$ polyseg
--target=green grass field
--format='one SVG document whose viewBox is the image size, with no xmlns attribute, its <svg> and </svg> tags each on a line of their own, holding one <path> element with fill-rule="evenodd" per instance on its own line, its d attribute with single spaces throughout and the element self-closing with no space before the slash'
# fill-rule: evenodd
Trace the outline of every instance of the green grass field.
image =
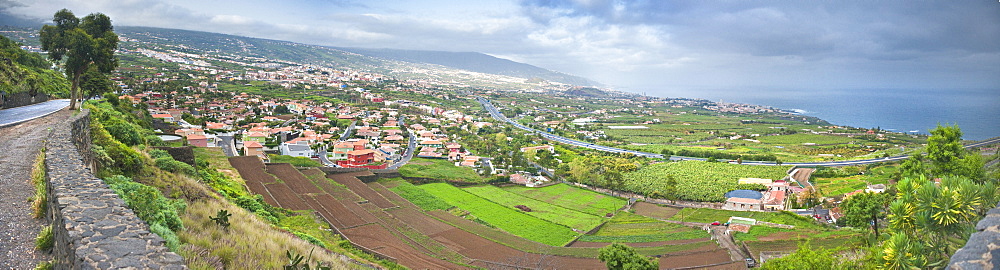
<svg viewBox="0 0 1000 270">
<path fill-rule="evenodd" d="M 414 177 L 468 182 L 477 183 L 482 182 L 484 179 L 477 174 L 472 168 L 455 166 L 453 162 L 443 159 L 414 158 L 410 162 L 403 166 L 398 170 L 403 177 Z"/>
<path fill-rule="evenodd" d="M 271 163 L 289 163 L 296 167 L 324 167 L 319 161 L 313 160 L 307 157 L 296 157 L 284 155 L 268 155 Z"/>
<path fill-rule="evenodd" d="M 831 197 L 847 193 L 860 189 L 865 189 L 868 184 L 887 184 L 889 179 L 893 177 L 894 173 L 898 170 L 897 166 L 889 165 L 891 166 L 880 166 L 870 170 L 867 174 L 861 175 L 844 176 L 838 177 L 813 177 L 811 181 L 821 192 L 824 196 Z"/>
<path fill-rule="evenodd" d="M 557 184 L 555 185 L 539 188 L 532 188 L 520 186 L 505 187 L 504 190 L 521 196 L 526 197 L 571 209 L 588 214 L 599 216 L 603 216 L 623 207 L 627 204 L 627 200 L 602 194 L 588 190 L 575 187 L 565 184 Z"/>
<path fill-rule="evenodd" d="M 403 180 L 398 180 L 395 187 L 390 188 L 390 190 L 396 193 L 410 202 L 416 205 L 425 211 L 436 210 L 446 210 L 452 208 L 453 206 L 426 191 Z"/>
<path fill-rule="evenodd" d="M 568 227 L 554 223 L 523 213 L 516 209 L 495 203 L 445 183 L 433 183 L 419 186 L 420 188 L 437 197 L 449 204 L 469 212 L 489 224 L 515 235 L 544 244 L 555 246 L 562 246 L 580 235 Z"/>
<path fill-rule="evenodd" d="M 494 186 L 478 186 L 474 187 L 462 188 L 467 192 L 504 206 L 512 208 L 517 205 L 526 205 L 532 211 L 523 213 L 554 223 L 559 224 L 582 231 L 588 231 L 598 225 L 605 219 L 597 215 L 589 214 L 566 208 L 530 198 L 524 197 Z"/>
<path fill-rule="evenodd" d="M 590 242 L 650 242 L 704 238 L 708 238 L 709 234 L 705 231 L 676 224 L 661 221 L 638 215 L 627 212 L 620 212 L 599 230 L 591 235 L 580 236 L 579 241 Z"/>
</svg>

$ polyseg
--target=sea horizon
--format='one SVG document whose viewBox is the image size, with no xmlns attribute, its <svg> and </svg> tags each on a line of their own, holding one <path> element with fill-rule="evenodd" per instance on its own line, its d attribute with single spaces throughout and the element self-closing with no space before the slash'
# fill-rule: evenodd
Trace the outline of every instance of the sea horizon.
<svg viewBox="0 0 1000 270">
<path fill-rule="evenodd" d="M 669 98 L 688 98 L 768 106 L 826 120 L 832 124 L 864 128 L 878 128 L 896 132 L 920 134 L 926 134 L 938 125 L 957 125 L 963 130 L 963 140 L 982 140 L 1000 136 L 1000 89 L 873 89 L 784 90 L 761 90 L 743 89 L 676 91 L 646 91 L 645 95 Z"/>
</svg>

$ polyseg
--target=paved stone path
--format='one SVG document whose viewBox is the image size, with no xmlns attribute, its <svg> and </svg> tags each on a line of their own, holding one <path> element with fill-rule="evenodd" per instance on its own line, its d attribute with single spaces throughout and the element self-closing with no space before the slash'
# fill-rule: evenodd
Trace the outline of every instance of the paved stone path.
<svg viewBox="0 0 1000 270">
<path fill-rule="evenodd" d="M 34 194 L 34 188 L 30 182 L 31 167 L 43 143 L 50 133 L 50 127 L 62 120 L 69 118 L 73 112 L 62 110 L 53 114 L 13 126 L 0 128 L 0 177 L 0 269 L 33 269 L 37 262 L 50 259 L 50 255 L 45 253 L 34 250 L 34 238 L 45 223 L 44 219 L 32 219 L 30 203 L 26 200 Z"/>
</svg>

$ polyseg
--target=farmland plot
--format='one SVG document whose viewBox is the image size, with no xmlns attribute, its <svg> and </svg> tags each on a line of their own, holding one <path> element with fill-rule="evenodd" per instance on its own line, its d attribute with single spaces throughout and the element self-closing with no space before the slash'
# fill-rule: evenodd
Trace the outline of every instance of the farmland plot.
<svg viewBox="0 0 1000 270">
<path fill-rule="evenodd" d="M 665 182 L 668 176 L 672 176 L 677 182 L 678 197 L 682 200 L 717 202 L 725 201 L 724 193 L 737 189 L 737 182 L 739 178 L 764 178 L 778 180 L 785 177 L 787 170 L 792 166 L 747 166 L 734 164 L 694 161 L 682 161 L 678 162 L 668 162 L 647 166 L 635 171 L 624 174 L 626 181 L 625 190 L 641 194 L 651 194 L 655 192 L 666 192 L 668 188 Z"/>
<path fill-rule="evenodd" d="M 482 198 L 445 183 L 435 183 L 418 186 L 449 204 L 470 212 L 480 219 L 494 226 L 518 236 L 545 244 L 556 246 L 562 246 L 577 236 L 578 234 L 568 227 L 550 222 L 521 212 L 515 209 L 498 204 Z"/>
<path fill-rule="evenodd" d="M 590 230 L 600 224 L 604 218 L 594 215 L 580 212 L 544 202 L 520 196 L 506 191 L 500 188 L 493 186 L 479 186 L 464 188 L 463 190 L 498 204 L 512 208 L 516 205 L 524 205 L 530 208 L 531 212 L 523 212 L 529 215 L 537 217 L 547 221 L 562 225 L 582 231 Z"/>
<path fill-rule="evenodd" d="M 603 216 L 608 213 L 612 213 L 628 204 L 626 200 L 575 187 L 565 184 L 558 184 L 540 188 L 532 188 L 520 186 L 506 187 L 503 189 L 521 196 L 549 203 L 592 215 Z"/>
</svg>

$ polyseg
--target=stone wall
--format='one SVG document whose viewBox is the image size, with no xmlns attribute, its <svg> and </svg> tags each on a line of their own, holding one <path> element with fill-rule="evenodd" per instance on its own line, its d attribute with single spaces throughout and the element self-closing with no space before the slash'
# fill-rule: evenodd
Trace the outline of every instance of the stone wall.
<svg viewBox="0 0 1000 270">
<path fill-rule="evenodd" d="M 99 179 L 94 176 L 86 154 L 90 150 L 89 127 L 89 112 L 85 110 L 55 127 L 46 145 L 45 163 L 47 168 L 49 209 L 48 218 L 53 224 L 54 243 L 53 256 L 56 261 L 55 269 L 116 269 L 121 268 L 144 269 L 188 269 L 183 263 L 183 258 L 167 249 L 162 238 L 150 232 L 148 226 L 133 213 L 120 198 Z"/>
<path fill-rule="evenodd" d="M 19 93 L 0 95 L 0 109 L 12 108 L 17 107 L 29 105 L 47 101 L 49 97 L 45 94 L 39 93 L 32 94 L 28 92 L 19 92 Z"/>
<path fill-rule="evenodd" d="M 996 269 L 1000 268 L 1000 203 L 997 208 L 991 209 L 983 219 L 979 221 L 976 227 L 977 232 L 973 233 L 963 248 L 959 249 L 951 258 L 948 269 Z"/>
</svg>

